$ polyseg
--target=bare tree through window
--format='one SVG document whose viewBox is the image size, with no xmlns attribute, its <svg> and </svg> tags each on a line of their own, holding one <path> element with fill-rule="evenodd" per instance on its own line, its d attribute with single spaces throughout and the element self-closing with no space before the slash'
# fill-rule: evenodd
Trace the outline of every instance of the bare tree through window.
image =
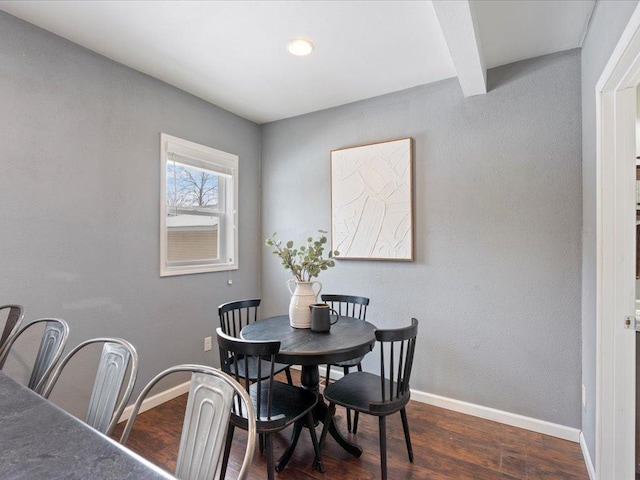
<svg viewBox="0 0 640 480">
<path fill-rule="evenodd" d="M 213 173 L 194 167 L 172 162 L 167 162 L 167 205 L 172 207 L 185 208 L 196 207 L 215 208 L 218 206 L 219 194 L 219 185 L 218 176 Z"/>
</svg>

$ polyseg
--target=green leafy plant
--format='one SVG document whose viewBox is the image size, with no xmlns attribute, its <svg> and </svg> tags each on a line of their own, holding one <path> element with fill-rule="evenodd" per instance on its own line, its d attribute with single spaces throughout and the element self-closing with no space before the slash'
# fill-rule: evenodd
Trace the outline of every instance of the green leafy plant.
<svg viewBox="0 0 640 480">
<path fill-rule="evenodd" d="M 293 241 L 289 241 L 283 245 L 283 241 L 277 238 L 275 233 L 265 241 L 266 246 L 273 248 L 273 254 L 278 255 L 282 262 L 284 268 L 290 270 L 298 281 L 309 281 L 313 278 L 318 276 L 322 271 L 335 266 L 335 262 L 333 257 L 339 255 L 338 251 L 328 251 L 328 258 L 323 258 L 324 249 L 327 242 L 326 231 L 319 230 L 320 237 L 316 240 L 309 236 L 307 240 L 307 245 L 303 245 L 299 247 L 295 247 Z"/>
</svg>

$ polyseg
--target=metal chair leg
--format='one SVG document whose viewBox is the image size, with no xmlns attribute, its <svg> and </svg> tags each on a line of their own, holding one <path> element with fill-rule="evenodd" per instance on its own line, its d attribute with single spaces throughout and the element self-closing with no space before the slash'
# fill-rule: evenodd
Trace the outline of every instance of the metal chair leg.
<svg viewBox="0 0 640 480">
<path fill-rule="evenodd" d="M 293 382 L 290 370 L 291 369 L 287 367 L 285 370 L 285 372 L 288 384 L 291 385 L 293 385 Z"/>
</svg>

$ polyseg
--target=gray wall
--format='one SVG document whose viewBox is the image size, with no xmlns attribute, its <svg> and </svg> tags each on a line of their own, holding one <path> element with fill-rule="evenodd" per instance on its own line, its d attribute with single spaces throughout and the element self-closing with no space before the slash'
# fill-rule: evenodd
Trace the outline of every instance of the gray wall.
<svg viewBox="0 0 640 480">
<path fill-rule="evenodd" d="M 414 138 L 415 166 L 415 225 L 416 259 L 415 263 L 344 261 L 320 276 L 325 292 L 360 294 L 372 298 L 367 318 L 380 327 L 407 325 L 412 315 L 420 320 L 418 354 L 412 388 L 574 427 L 580 427 L 580 257 L 581 203 L 580 52 L 576 50 L 489 70 L 490 93 L 465 100 L 455 79 L 264 125 L 262 147 L 262 237 L 278 232 L 281 237 L 299 242 L 318 229 L 330 230 L 329 154 L 332 149 L 409 136 Z M 286 311 L 289 297 L 284 283 L 289 277 L 274 255 L 266 255 L 262 267 L 262 294 L 268 314 Z M 366 368 L 376 368 L 370 358 Z"/>
<path fill-rule="evenodd" d="M 0 285 L 0 303 L 22 303 L 26 308 L 26 320 L 53 315 L 67 319 L 71 328 L 70 345 L 95 336 L 123 336 L 135 344 L 140 355 L 140 374 L 137 390 L 161 369 L 180 362 L 218 364 L 217 349 L 203 353 L 203 337 L 216 334 L 218 304 L 231 299 L 259 295 L 258 267 L 261 253 L 259 223 L 259 163 L 260 127 L 168 85 L 134 71 L 8 15 L 0 11 L 0 144 L 3 156 L 0 178 L 0 235 L 2 279 Z M 215 273 L 159 278 L 159 133 L 163 132 L 240 155 L 240 270 L 229 273 Z M 233 286 L 227 286 L 227 278 L 233 278 Z"/>
<path fill-rule="evenodd" d="M 582 179 L 583 187 L 582 291 L 582 368 L 583 372 L 582 381 L 585 386 L 587 398 L 587 404 L 582 413 L 582 427 L 586 442 L 592 461 L 596 461 L 595 441 L 596 369 L 596 190 L 596 130 L 595 107 L 595 86 L 632 13 L 638 2 L 636 0 L 610 2 L 600 1 L 596 4 L 582 48 L 582 129 L 583 169 Z"/>
</svg>

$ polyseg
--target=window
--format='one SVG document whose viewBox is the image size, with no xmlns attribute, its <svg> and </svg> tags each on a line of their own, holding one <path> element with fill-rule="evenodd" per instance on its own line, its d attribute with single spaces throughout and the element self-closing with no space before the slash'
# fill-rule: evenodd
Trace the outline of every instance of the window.
<svg viewBox="0 0 640 480">
<path fill-rule="evenodd" d="M 238 247 L 237 224 L 238 156 L 161 133 L 161 168 L 160 275 L 165 276 L 238 269 L 237 253 Z"/>
</svg>

